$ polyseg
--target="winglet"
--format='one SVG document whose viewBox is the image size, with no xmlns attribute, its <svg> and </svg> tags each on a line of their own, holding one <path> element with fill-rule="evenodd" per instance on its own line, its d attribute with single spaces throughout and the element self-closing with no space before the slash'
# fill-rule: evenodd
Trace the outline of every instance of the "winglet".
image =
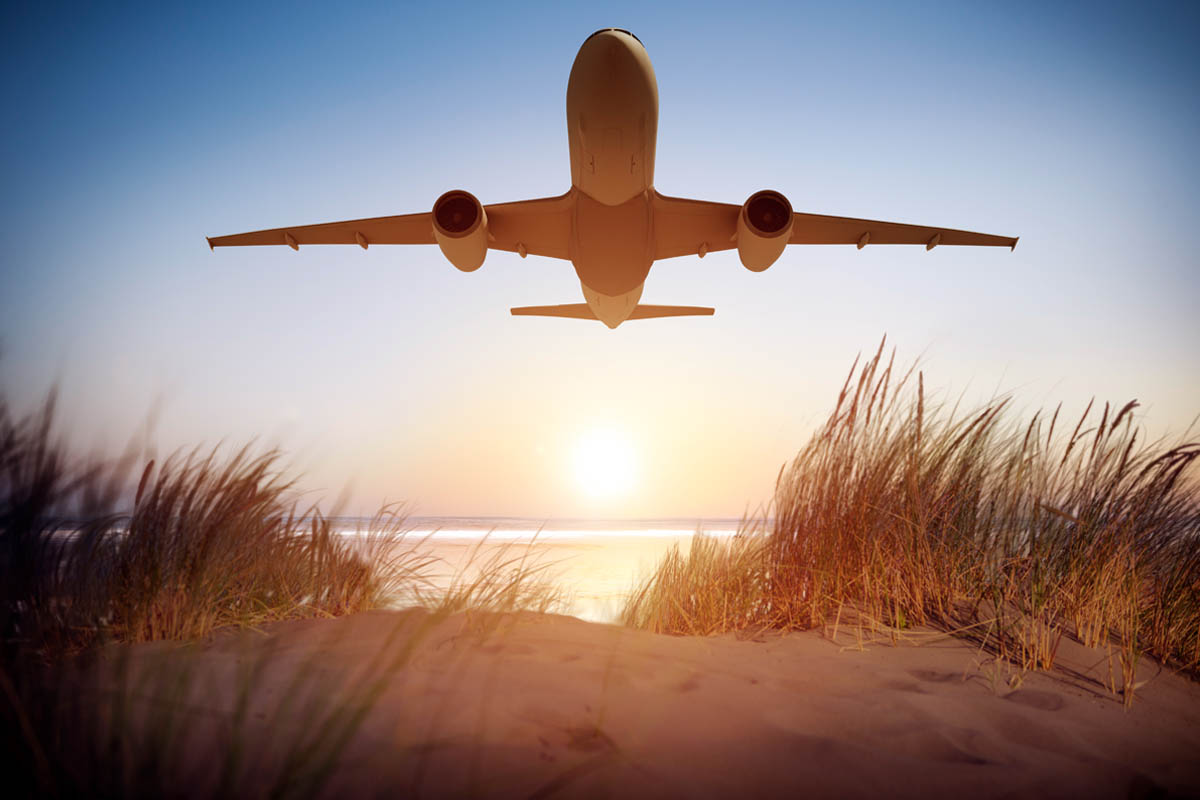
<svg viewBox="0 0 1200 800">
<path fill-rule="evenodd" d="M 1015 248 L 1019 240 L 1019 237 L 1015 237 L 1010 248 L 1010 252 L 1011 252 L 1015 251 Z"/>
<path fill-rule="evenodd" d="M 211 238 L 206 236 L 206 240 L 210 248 L 210 252 L 214 250 L 214 247 L 213 242 Z"/>
</svg>

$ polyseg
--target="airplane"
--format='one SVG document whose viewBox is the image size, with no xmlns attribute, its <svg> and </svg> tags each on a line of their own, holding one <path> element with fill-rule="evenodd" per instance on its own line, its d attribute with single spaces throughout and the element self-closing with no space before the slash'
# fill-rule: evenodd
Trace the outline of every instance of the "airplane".
<svg viewBox="0 0 1200 800">
<path fill-rule="evenodd" d="M 658 115 L 658 85 L 647 51 L 637 36 L 621 28 L 604 28 L 590 35 L 581 45 L 569 75 L 566 106 L 572 188 L 560 196 L 486 205 L 466 190 L 451 190 L 438 197 L 430 212 L 281 228 L 207 238 L 210 247 L 253 245 L 342 245 L 436 244 L 454 267 L 466 273 L 479 269 L 490 249 L 571 261 L 581 284 L 584 303 L 511 308 L 511 315 L 597 319 L 613 330 L 626 320 L 714 314 L 714 308 L 640 304 L 644 283 L 654 261 L 684 256 L 699 256 L 736 248 L 743 266 L 758 273 L 772 266 L 788 244 L 853 244 L 860 250 L 869 244 L 948 245 L 1004 246 L 1015 249 L 1018 238 L 941 228 L 795 212 L 785 195 L 772 189 L 755 192 L 741 205 L 665 196 L 656 191 L 653 182 Z"/>
</svg>

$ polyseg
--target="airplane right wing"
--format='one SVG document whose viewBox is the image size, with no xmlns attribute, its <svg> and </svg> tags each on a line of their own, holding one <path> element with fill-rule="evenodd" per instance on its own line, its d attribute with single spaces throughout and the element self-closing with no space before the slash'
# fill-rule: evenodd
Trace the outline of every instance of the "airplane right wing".
<svg viewBox="0 0 1200 800">
<path fill-rule="evenodd" d="M 741 209 L 738 205 L 663 196 L 655 191 L 652 197 L 655 246 L 655 260 L 687 255 L 701 255 L 712 252 L 736 248 L 734 239 L 737 229 L 737 219 Z"/>
<path fill-rule="evenodd" d="M 1009 237 L 952 229 L 805 213 L 793 213 L 793 230 L 788 244 L 853 244 L 861 248 L 869 244 L 897 244 L 924 245 L 929 249 L 937 245 L 1004 246 L 1014 250 L 1019 237 Z"/>
<path fill-rule="evenodd" d="M 904 244 L 925 245 L 928 250 L 937 245 L 1007 246 L 1014 249 L 1018 238 L 926 226 L 804 213 L 793 213 L 793 230 L 787 244 L 851 244 L 861 248 L 868 244 Z M 664 196 L 654 192 L 655 260 L 688 255 L 698 255 L 736 248 L 737 219 L 742 207 L 738 205 Z"/>
</svg>

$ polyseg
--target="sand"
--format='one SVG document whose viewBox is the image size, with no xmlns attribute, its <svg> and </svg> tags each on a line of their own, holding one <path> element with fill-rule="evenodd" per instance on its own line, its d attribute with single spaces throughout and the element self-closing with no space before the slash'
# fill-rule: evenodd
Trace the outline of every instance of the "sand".
<svg viewBox="0 0 1200 800">
<path fill-rule="evenodd" d="M 919 630 L 907 635 L 921 646 L 861 641 L 853 632 L 818 631 L 705 638 L 671 637 L 547 614 L 433 616 L 420 610 L 273 624 L 260 633 L 227 633 L 188 647 L 160 644 L 113 648 L 88 684 L 111 699 L 113 667 L 130 655 L 129 705 L 152 740 L 163 743 L 163 719 L 181 723 L 175 784 L 185 796 L 213 789 L 232 752 L 240 756 L 237 794 L 260 791 L 285 772 L 302 783 L 325 776 L 325 796 L 496 797 L 913 797 L 1122 797 L 1200 796 L 1200 685 L 1143 658 L 1135 702 L 1129 711 L 1108 689 L 1108 654 L 1064 641 L 1055 671 L 1016 678 L 968 643 Z M 317 744 L 287 765 L 285 754 L 314 739 Z M 184 667 L 190 670 L 185 690 L 170 689 Z M 238 713 L 239 690 L 247 688 L 245 713 Z"/>
</svg>

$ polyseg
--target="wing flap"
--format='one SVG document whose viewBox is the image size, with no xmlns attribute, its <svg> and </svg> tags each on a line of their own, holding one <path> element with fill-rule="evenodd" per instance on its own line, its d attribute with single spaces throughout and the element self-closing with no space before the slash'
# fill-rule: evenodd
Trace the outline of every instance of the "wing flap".
<svg viewBox="0 0 1200 800">
<path fill-rule="evenodd" d="M 485 206 L 488 224 L 489 239 L 488 246 L 492 249 L 570 260 L 569 246 L 572 216 L 573 197 L 570 191 L 560 196 Z"/>
<path fill-rule="evenodd" d="M 288 245 L 294 247 L 317 244 L 365 245 L 376 244 L 434 244 L 431 212 L 372 218 L 265 230 L 208 238 L 210 247 L 227 246 Z"/>
<path fill-rule="evenodd" d="M 665 196 L 655 192 L 653 199 L 653 217 L 656 260 L 688 255 L 697 255 L 735 248 L 737 244 L 732 240 L 735 234 L 740 206 L 736 205 Z"/>
</svg>

